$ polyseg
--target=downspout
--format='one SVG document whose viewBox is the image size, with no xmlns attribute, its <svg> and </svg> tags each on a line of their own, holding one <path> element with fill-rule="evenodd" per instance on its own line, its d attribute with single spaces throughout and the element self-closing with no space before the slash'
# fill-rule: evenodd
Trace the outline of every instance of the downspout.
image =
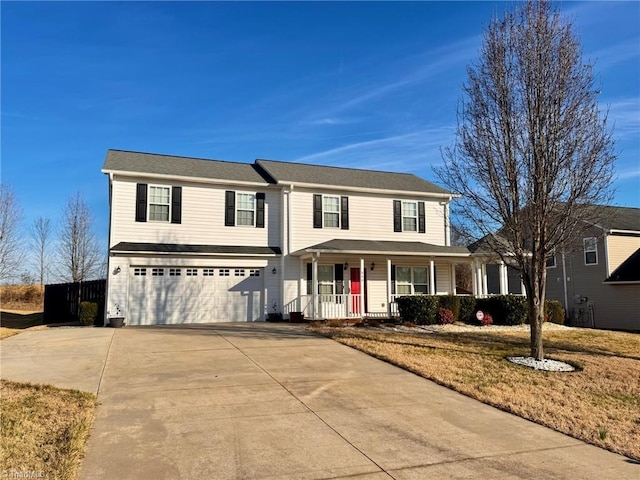
<svg viewBox="0 0 640 480">
<path fill-rule="evenodd" d="M 450 246 L 451 244 L 450 233 L 450 207 L 451 197 L 449 197 L 449 201 L 445 203 L 445 238 L 445 246 Z"/>
</svg>

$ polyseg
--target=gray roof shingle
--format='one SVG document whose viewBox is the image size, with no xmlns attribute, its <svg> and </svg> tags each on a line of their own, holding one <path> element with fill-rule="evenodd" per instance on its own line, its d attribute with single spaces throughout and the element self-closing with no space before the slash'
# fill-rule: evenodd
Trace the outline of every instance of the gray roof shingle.
<svg viewBox="0 0 640 480">
<path fill-rule="evenodd" d="M 469 255 L 469 250 L 465 247 L 433 245 L 421 242 L 393 241 L 357 240 L 345 239 L 334 239 L 301 250 L 293 254 L 301 254 L 305 251 L 322 251 L 339 253 L 342 252 L 370 252 L 382 254 L 385 253 L 415 255 L 417 254 L 434 255 Z"/>
<path fill-rule="evenodd" d="M 413 174 L 388 172 L 350 168 L 315 165 L 258 159 L 255 164 L 264 169 L 272 178 L 284 183 L 300 183 L 330 185 L 349 187 L 369 188 L 386 190 L 418 192 L 449 195 L 449 191 L 423 179 Z"/>
<path fill-rule="evenodd" d="M 102 169 L 106 171 L 122 171 L 145 174 L 145 173 L 225 180 L 268 184 L 269 183 L 252 164 L 245 163 L 184 157 L 117 150 L 109 150 Z"/>
<path fill-rule="evenodd" d="M 606 229 L 623 230 L 640 231 L 640 208 L 609 206 L 599 206 L 597 208 L 601 211 L 600 218 L 599 225 Z"/>
<path fill-rule="evenodd" d="M 150 243 L 128 242 L 121 242 L 110 249 L 112 252 L 135 253 L 170 253 L 187 254 L 191 253 L 200 254 L 232 254 L 255 255 L 280 255 L 282 250 L 278 247 L 246 246 L 220 245 L 184 244 Z"/>
</svg>

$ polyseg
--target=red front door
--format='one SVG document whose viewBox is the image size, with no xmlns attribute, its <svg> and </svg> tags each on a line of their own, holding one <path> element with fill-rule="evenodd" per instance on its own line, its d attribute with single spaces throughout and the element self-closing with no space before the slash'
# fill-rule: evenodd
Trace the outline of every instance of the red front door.
<svg viewBox="0 0 640 480">
<path fill-rule="evenodd" d="M 361 314 L 360 309 L 360 297 L 361 291 L 360 272 L 360 268 L 350 268 L 350 279 L 351 307 L 351 312 L 357 314 Z"/>
</svg>

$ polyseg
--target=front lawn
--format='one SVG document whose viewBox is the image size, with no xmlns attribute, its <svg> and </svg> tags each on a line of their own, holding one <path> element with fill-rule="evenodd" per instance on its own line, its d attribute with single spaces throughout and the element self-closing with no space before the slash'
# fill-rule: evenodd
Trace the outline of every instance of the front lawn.
<svg viewBox="0 0 640 480">
<path fill-rule="evenodd" d="M 473 332 L 409 333 L 375 329 L 314 327 L 315 330 L 337 341 L 394 364 L 481 401 L 600 447 L 640 460 L 640 335 L 627 333 L 579 329 L 544 331 L 545 356 L 579 366 L 578 371 L 569 373 L 535 371 L 506 361 L 505 356 L 529 356 L 529 333 L 524 331 L 496 332 L 480 327 Z"/>
<path fill-rule="evenodd" d="M 0 380 L 0 471 L 9 478 L 40 478 L 70 480 L 77 478 L 80 461 L 82 457 L 97 403 L 96 398 L 93 394 L 70 390 L 59 389 L 52 386 L 31 384 Z"/>
</svg>

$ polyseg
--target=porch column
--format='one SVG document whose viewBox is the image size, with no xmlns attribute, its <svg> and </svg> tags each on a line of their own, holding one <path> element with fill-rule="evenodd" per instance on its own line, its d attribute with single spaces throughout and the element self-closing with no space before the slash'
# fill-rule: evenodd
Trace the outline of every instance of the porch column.
<svg viewBox="0 0 640 480">
<path fill-rule="evenodd" d="M 303 291 L 306 297 L 306 266 L 304 260 L 300 258 L 299 265 L 298 288 L 298 293 L 296 302 L 296 306 L 294 309 L 290 309 L 289 312 L 294 311 L 303 311 L 302 301 Z M 308 305 L 308 299 L 306 299 L 307 303 Z M 305 281 L 303 283 L 303 277 Z"/>
<path fill-rule="evenodd" d="M 504 262 L 505 261 L 500 261 L 499 266 L 499 291 L 501 295 L 505 295 L 508 294 L 508 285 L 506 281 L 506 266 Z"/>
<path fill-rule="evenodd" d="M 365 263 L 364 258 L 360 258 L 360 296 L 359 300 L 361 317 L 364 318 L 364 314 L 365 312 L 364 308 L 365 302 L 364 303 L 365 282 L 365 271 L 364 273 Z"/>
<path fill-rule="evenodd" d="M 487 276 L 486 269 L 486 265 L 487 264 L 483 263 L 481 269 L 482 286 L 484 294 L 488 294 Z"/>
<path fill-rule="evenodd" d="M 450 290 L 452 295 L 456 295 L 457 294 L 456 287 L 456 263 L 451 263 L 450 268 L 451 287 Z"/>
<path fill-rule="evenodd" d="M 472 293 L 474 296 L 478 296 L 477 272 L 477 262 L 475 259 L 470 265 L 472 275 Z"/>
<path fill-rule="evenodd" d="M 435 287 L 435 269 L 434 260 L 430 258 L 429 263 L 429 291 L 430 295 L 435 295 L 436 290 Z"/>
<path fill-rule="evenodd" d="M 526 296 L 526 293 L 524 283 L 522 279 L 522 276 L 520 276 L 521 296 Z"/>
<path fill-rule="evenodd" d="M 392 316 L 391 303 L 392 305 L 392 268 L 391 259 L 387 259 L 387 307 L 388 317 L 391 318 Z"/>
<path fill-rule="evenodd" d="M 318 280 L 317 276 L 318 264 L 318 258 L 314 255 L 312 258 L 312 319 L 317 321 L 318 299 Z"/>
<path fill-rule="evenodd" d="M 484 293 L 483 288 L 482 267 L 482 263 L 479 261 L 476 266 L 475 273 L 476 280 L 477 284 L 477 295 L 481 297 Z"/>
</svg>

